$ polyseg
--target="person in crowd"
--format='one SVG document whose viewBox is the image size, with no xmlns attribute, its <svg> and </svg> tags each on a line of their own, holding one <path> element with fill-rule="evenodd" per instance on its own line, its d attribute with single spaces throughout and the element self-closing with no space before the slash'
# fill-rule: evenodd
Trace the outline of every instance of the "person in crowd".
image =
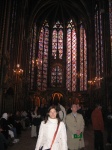
<svg viewBox="0 0 112 150">
<path fill-rule="evenodd" d="M 26 128 L 26 123 L 27 117 L 27 113 L 24 109 L 22 112 L 21 110 L 21 121 L 22 129 L 25 130 Z"/>
<path fill-rule="evenodd" d="M 16 111 L 16 113 L 14 117 L 14 126 L 16 129 L 17 135 L 18 137 L 21 136 L 22 127 L 21 120 L 21 115 L 19 111 Z"/>
<path fill-rule="evenodd" d="M 38 116 L 37 115 L 38 107 L 36 106 L 35 110 L 31 113 L 32 119 L 31 132 L 31 137 L 37 137 L 37 126 L 36 128 L 38 121 L 37 123 L 37 118 Z"/>
<path fill-rule="evenodd" d="M 8 120 L 8 126 L 11 131 L 13 131 L 15 139 L 16 137 L 17 139 L 17 135 L 16 128 L 14 126 L 14 118 L 12 113 L 8 113 L 8 117 L 7 122 Z"/>
<path fill-rule="evenodd" d="M 58 104 L 59 108 L 60 108 L 59 112 L 59 116 L 61 120 L 61 121 L 65 122 L 66 115 L 66 111 L 64 107 L 65 106 L 62 106 L 59 102 Z"/>
<path fill-rule="evenodd" d="M 7 140 L 8 140 L 9 137 L 9 135 L 12 141 L 12 143 L 16 143 L 19 142 L 19 139 L 16 139 L 14 135 L 14 132 L 12 128 L 14 127 L 8 124 L 8 114 L 7 113 L 3 113 L 0 123 L 2 131 L 1 131 Z"/>
<path fill-rule="evenodd" d="M 8 145 L 8 141 L 2 133 L 1 133 L 3 130 L 0 125 L 0 150 L 5 150 L 6 149 Z"/>
<path fill-rule="evenodd" d="M 110 105 L 107 110 L 106 117 L 106 123 L 107 137 L 107 141 L 106 146 L 111 146 L 112 142 L 112 108 Z"/>
<path fill-rule="evenodd" d="M 31 126 L 32 122 L 32 117 L 31 112 L 32 114 L 31 110 L 28 110 L 27 112 L 27 116 L 29 119 L 29 126 Z"/>
<path fill-rule="evenodd" d="M 7 118 L 8 120 L 8 114 L 7 113 L 3 113 L 3 114 L 0 120 L 0 123 L 2 131 L 1 131 L 3 135 L 4 135 L 7 140 L 9 136 L 8 131 L 9 130 L 8 123 Z"/>
<path fill-rule="evenodd" d="M 103 142 L 103 138 L 104 124 L 102 113 L 101 109 L 103 108 L 99 105 L 101 104 L 96 104 L 95 109 L 93 111 L 91 116 L 93 129 L 94 131 L 94 148 L 97 150 L 104 150 Z"/>
<path fill-rule="evenodd" d="M 41 104 L 39 109 L 42 120 L 44 120 L 46 115 L 47 109 L 48 109 L 47 106 L 48 105 L 46 105 L 42 103 L 43 104 Z"/>
<path fill-rule="evenodd" d="M 68 150 L 67 145 L 67 140 L 66 129 L 65 125 L 63 121 L 60 121 L 60 120 L 57 108 L 56 106 L 50 106 L 50 109 L 49 107 L 48 112 L 44 121 L 42 121 L 40 126 L 39 133 L 36 145 L 35 150 L 45 149 L 60 150 Z"/>
<path fill-rule="evenodd" d="M 77 104 L 73 103 L 75 104 L 72 104 L 71 108 L 72 112 L 66 116 L 66 120 L 65 123 L 66 121 L 67 135 L 67 141 L 69 150 L 79 150 L 84 148 L 84 142 L 83 135 L 85 123 L 84 122 L 83 116 L 81 114 L 77 113 Z"/>
</svg>

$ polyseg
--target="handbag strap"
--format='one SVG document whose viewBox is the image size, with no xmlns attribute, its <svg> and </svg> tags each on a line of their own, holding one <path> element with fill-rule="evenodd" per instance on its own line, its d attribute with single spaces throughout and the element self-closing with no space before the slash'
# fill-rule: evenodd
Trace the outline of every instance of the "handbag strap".
<svg viewBox="0 0 112 150">
<path fill-rule="evenodd" d="M 53 139 L 51 144 L 50 149 L 51 150 L 53 144 L 56 137 L 56 133 L 57 134 L 60 123 L 58 123 L 57 128 L 54 134 Z"/>
</svg>

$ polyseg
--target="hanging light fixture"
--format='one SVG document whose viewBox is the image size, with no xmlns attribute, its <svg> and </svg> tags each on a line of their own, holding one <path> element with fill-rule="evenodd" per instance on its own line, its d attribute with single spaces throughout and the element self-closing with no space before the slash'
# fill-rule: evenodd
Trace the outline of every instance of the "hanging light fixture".
<svg viewBox="0 0 112 150">
<path fill-rule="evenodd" d="M 17 64 L 16 68 L 12 70 L 14 71 L 13 72 L 17 75 L 23 75 L 23 69 L 20 68 L 20 64 Z"/>
<path fill-rule="evenodd" d="M 93 79 L 88 81 L 88 84 L 93 85 L 97 84 L 98 82 L 102 82 L 100 81 L 104 78 L 102 77 L 97 77 L 93 78 Z"/>
<path fill-rule="evenodd" d="M 42 65 L 42 60 L 38 58 L 34 60 L 32 60 L 32 62 L 33 64 L 38 67 L 38 66 Z"/>
</svg>

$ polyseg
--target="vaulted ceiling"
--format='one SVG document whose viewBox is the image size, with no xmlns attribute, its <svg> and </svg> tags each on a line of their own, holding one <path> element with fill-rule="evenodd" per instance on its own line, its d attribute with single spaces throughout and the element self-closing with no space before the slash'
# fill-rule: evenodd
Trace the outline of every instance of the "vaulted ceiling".
<svg viewBox="0 0 112 150">
<path fill-rule="evenodd" d="M 91 15 L 92 9 L 92 0 L 37 0 L 30 0 L 29 6 L 29 10 L 30 22 L 34 21 L 35 20 L 44 20 L 46 19 L 50 21 L 50 22 L 54 22 L 58 20 L 62 22 L 69 20 L 69 19 L 73 19 L 77 21 L 82 20 L 86 22 L 87 21 L 89 21 Z"/>
</svg>

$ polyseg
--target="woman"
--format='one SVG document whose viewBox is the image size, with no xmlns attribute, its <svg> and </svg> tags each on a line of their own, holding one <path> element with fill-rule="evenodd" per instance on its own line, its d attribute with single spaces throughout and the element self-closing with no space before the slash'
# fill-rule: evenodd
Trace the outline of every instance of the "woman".
<svg viewBox="0 0 112 150">
<path fill-rule="evenodd" d="M 67 150 L 67 138 L 65 124 L 61 121 L 60 121 L 57 109 L 55 106 L 51 106 L 49 109 L 47 114 L 45 120 L 41 122 L 38 138 L 36 145 L 36 146 L 35 150 L 39 150 L 42 146 L 43 147 L 42 150 L 46 150 L 51 148 L 51 150 Z M 57 133 L 55 137 L 54 135 L 56 132 L 56 131 L 57 129 Z M 51 147 L 52 144 L 52 149 Z M 53 140 L 54 138 L 54 142 Z"/>
<path fill-rule="evenodd" d="M 38 107 L 36 106 L 35 110 L 31 113 L 32 119 L 31 133 L 31 137 L 37 137 L 37 127 L 39 123 L 38 122 L 38 121 L 41 116 L 37 114 L 38 110 Z"/>
</svg>

